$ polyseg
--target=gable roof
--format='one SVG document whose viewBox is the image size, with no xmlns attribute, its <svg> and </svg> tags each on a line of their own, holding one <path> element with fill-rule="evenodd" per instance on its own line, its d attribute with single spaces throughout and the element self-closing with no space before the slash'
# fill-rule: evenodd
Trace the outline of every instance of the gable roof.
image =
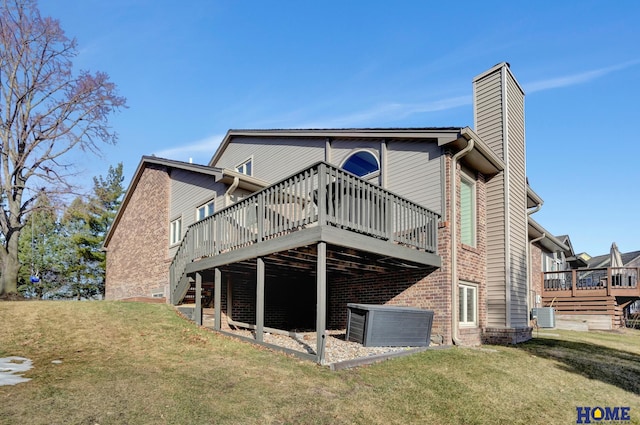
<svg viewBox="0 0 640 425">
<path fill-rule="evenodd" d="M 592 268 L 609 267 L 610 263 L 610 253 L 592 257 L 589 261 L 587 267 Z M 633 252 L 621 253 L 621 256 L 623 265 L 626 265 L 632 261 L 640 256 L 640 251 L 631 251 Z"/>
<path fill-rule="evenodd" d="M 561 251 L 566 253 L 572 249 L 563 241 L 554 236 L 547 230 L 529 216 L 528 219 L 528 236 L 532 239 L 537 239 L 537 243 L 548 251 L 551 252 L 558 252 Z"/>
<path fill-rule="evenodd" d="M 124 210 L 125 210 L 136 188 L 143 173 L 144 169 L 151 165 L 158 165 L 166 167 L 170 169 L 178 169 L 211 176 L 217 181 L 229 184 L 233 183 L 235 179 L 238 179 L 239 187 L 252 191 L 256 191 L 266 187 L 268 183 L 256 178 L 239 173 L 233 170 L 224 169 L 163 158 L 152 156 L 143 156 L 136 170 L 114 219 L 106 235 L 103 245 L 103 249 L 107 248 L 114 230 L 118 225 Z"/>
</svg>

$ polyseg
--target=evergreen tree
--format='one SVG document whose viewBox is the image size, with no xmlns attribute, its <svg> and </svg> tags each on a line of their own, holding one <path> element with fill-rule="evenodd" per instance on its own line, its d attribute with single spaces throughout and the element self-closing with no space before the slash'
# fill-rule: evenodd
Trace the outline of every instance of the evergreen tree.
<svg viewBox="0 0 640 425">
<path fill-rule="evenodd" d="M 102 243 L 119 207 L 124 191 L 122 184 L 124 180 L 122 162 L 115 167 L 110 167 L 106 178 L 101 177 L 94 177 L 93 195 L 86 202 L 81 198 L 76 198 L 68 208 L 63 217 L 62 224 L 70 242 L 75 260 L 73 264 L 69 264 L 66 271 L 66 275 L 71 296 L 78 298 L 91 298 L 104 293 L 106 258 L 105 254 L 102 250 Z"/>
<path fill-rule="evenodd" d="M 19 240 L 19 255 L 20 267 L 18 277 L 19 284 L 18 289 L 24 296 L 33 298 L 54 297 L 56 290 L 65 283 L 61 272 L 66 268 L 69 257 L 65 255 L 66 243 L 62 238 L 61 231 L 56 211 L 45 192 L 41 192 L 32 211 L 27 218 L 25 225 L 25 229 L 21 234 Z"/>
</svg>

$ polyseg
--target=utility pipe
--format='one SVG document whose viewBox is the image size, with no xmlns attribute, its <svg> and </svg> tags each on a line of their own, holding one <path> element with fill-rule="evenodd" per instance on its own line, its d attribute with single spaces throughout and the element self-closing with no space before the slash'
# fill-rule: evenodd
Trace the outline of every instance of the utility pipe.
<svg viewBox="0 0 640 425">
<path fill-rule="evenodd" d="M 451 209 L 451 227 L 451 294 L 451 298 L 452 302 L 451 306 L 452 316 L 451 314 L 452 342 L 456 345 L 461 345 L 458 335 L 458 326 L 457 267 L 457 207 L 457 194 L 456 175 L 458 160 L 470 152 L 474 146 L 474 140 L 470 138 L 465 148 L 453 155 L 451 162 L 450 189 Z"/>
<path fill-rule="evenodd" d="M 225 207 L 229 206 L 231 205 L 230 198 L 234 191 L 235 191 L 239 184 L 239 178 L 238 176 L 234 176 L 234 178 L 233 182 L 225 193 Z"/>
</svg>

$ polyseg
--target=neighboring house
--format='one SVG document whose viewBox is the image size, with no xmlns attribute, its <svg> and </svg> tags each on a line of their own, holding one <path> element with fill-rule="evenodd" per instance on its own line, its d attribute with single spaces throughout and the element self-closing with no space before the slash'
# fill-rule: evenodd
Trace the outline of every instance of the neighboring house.
<svg viewBox="0 0 640 425">
<path fill-rule="evenodd" d="M 549 245 L 544 249 L 532 249 L 532 263 L 536 265 L 532 268 L 533 286 L 541 295 L 537 306 L 555 308 L 556 326 L 560 328 L 583 330 L 597 329 L 607 330 L 624 327 L 624 319 L 633 303 L 640 299 L 640 290 L 638 286 L 638 278 L 640 274 L 640 251 L 629 252 L 621 255 L 623 267 L 611 267 L 611 254 L 592 257 L 585 253 L 575 255 L 569 237 L 565 235 L 553 238 L 557 241 L 555 248 Z"/>
<path fill-rule="evenodd" d="M 567 270 L 570 268 L 566 258 L 573 256 L 573 249 L 568 237 L 555 237 L 538 223 L 529 216 L 528 225 L 528 229 L 530 249 L 530 307 L 543 307 L 543 301 L 544 285 L 543 272 L 554 272 Z"/>
<path fill-rule="evenodd" d="M 143 157 L 104 245 L 107 252 L 106 298 L 110 299 L 162 296 L 179 305 L 189 293 L 207 293 L 215 310 L 215 329 L 222 330 L 232 325 L 255 328 L 257 342 L 262 342 L 264 329 L 316 329 L 320 348 L 325 329 L 345 329 L 348 303 L 387 304 L 434 309 L 433 333 L 446 343 L 477 344 L 484 342 L 517 343 L 531 338 L 529 311 L 542 291 L 531 274 L 531 251 L 550 253 L 570 251 L 569 246 L 548 234 L 529 217 L 543 202 L 526 184 L 524 92 L 505 62 L 474 78 L 474 129 L 467 127 L 373 129 L 230 130 L 207 167 L 152 157 Z"/>
<path fill-rule="evenodd" d="M 611 254 L 598 255 L 600 256 L 591 257 L 588 261 L 587 268 L 605 268 L 611 266 Z M 621 253 L 622 263 L 624 267 L 640 267 L 640 251 L 631 251 L 633 252 Z"/>
</svg>

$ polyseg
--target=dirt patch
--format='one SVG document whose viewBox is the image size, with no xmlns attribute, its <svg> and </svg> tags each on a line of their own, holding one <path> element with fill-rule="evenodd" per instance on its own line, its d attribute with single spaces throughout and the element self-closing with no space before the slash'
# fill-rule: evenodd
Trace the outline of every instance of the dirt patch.
<svg viewBox="0 0 640 425">
<path fill-rule="evenodd" d="M 24 301 L 29 300 L 22 295 L 17 293 L 8 293 L 10 294 L 6 294 L 0 295 L 0 301 Z"/>
</svg>

